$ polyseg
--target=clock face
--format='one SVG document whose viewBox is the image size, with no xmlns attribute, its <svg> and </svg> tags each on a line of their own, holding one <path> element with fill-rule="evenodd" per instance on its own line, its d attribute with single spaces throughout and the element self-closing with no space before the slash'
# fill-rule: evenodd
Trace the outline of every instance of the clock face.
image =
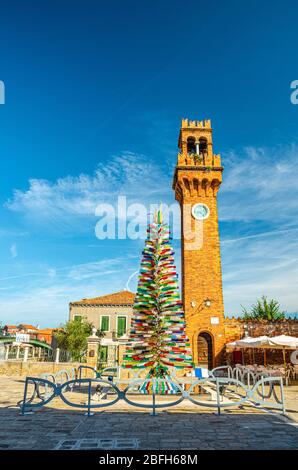
<svg viewBox="0 0 298 470">
<path fill-rule="evenodd" d="M 192 213 L 193 217 L 197 220 L 203 220 L 209 217 L 210 211 L 207 205 L 200 203 L 196 203 L 192 208 Z"/>
</svg>

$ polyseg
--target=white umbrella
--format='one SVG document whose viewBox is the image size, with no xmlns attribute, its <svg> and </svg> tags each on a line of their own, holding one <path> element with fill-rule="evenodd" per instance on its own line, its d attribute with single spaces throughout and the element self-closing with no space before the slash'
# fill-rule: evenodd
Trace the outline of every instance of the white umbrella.
<svg viewBox="0 0 298 470">
<path fill-rule="evenodd" d="M 284 368 L 285 367 L 286 369 L 286 359 L 285 350 L 288 349 L 294 349 L 294 350 L 298 348 L 298 338 L 296 337 L 289 336 L 285 335 L 280 335 L 270 338 L 269 339 L 269 343 L 270 345 L 268 347 L 279 349 L 282 349 L 283 353 Z"/>
<path fill-rule="evenodd" d="M 285 335 L 281 335 L 270 338 L 269 339 L 270 346 L 275 347 L 279 347 L 287 349 L 297 349 L 298 347 L 298 338 L 296 337 L 289 336 Z"/>
<path fill-rule="evenodd" d="M 250 348 L 254 350 L 254 348 L 262 348 L 269 343 L 269 338 L 266 336 L 262 336 L 258 337 L 247 337 L 243 339 L 232 342 L 227 344 L 226 346 L 230 348 L 239 348 L 243 349 Z M 264 349 L 264 362 L 266 362 L 266 353 Z M 242 351 L 242 363 L 244 359 L 243 353 Z M 253 352 L 253 362 L 254 360 L 254 351 Z"/>
<path fill-rule="evenodd" d="M 237 347 L 250 348 L 261 348 L 269 343 L 269 338 L 266 336 L 260 336 L 258 337 L 247 337 L 243 339 L 236 341 Z"/>
<path fill-rule="evenodd" d="M 236 341 L 227 344 L 226 346 L 232 348 L 260 348 L 264 349 L 264 362 L 266 362 L 266 349 L 283 349 L 283 358 L 285 367 L 286 367 L 285 350 L 288 349 L 298 349 L 298 338 L 290 336 L 284 335 L 280 335 L 273 337 L 263 336 L 252 338 L 254 337 L 249 337 Z"/>
<path fill-rule="evenodd" d="M 269 338 L 266 336 L 262 336 L 258 337 L 247 337 L 240 340 L 237 340 L 233 342 L 227 343 L 226 346 L 232 348 L 256 348 L 261 347 L 265 344 L 268 344 Z"/>
</svg>

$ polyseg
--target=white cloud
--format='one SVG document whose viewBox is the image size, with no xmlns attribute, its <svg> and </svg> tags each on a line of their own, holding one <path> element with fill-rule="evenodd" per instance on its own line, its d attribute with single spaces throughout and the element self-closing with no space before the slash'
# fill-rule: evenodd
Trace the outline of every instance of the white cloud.
<svg viewBox="0 0 298 470">
<path fill-rule="evenodd" d="M 245 236 L 241 236 L 236 238 L 229 238 L 222 240 L 221 241 L 221 245 L 229 244 L 233 244 L 245 240 L 251 239 L 268 237 L 273 236 L 277 236 L 290 233 L 292 232 L 296 232 L 298 231 L 298 227 L 296 228 L 280 230 L 275 230 L 267 232 L 259 233 Z"/>
<path fill-rule="evenodd" d="M 240 304 L 249 307 L 255 300 L 263 295 L 276 299 L 280 302 L 283 309 L 289 312 L 298 312 L 298 298 L 297 294 L 298 274 L 298 241 L 292 231 L 284 231 L 278 234 L 273 233 L 252 239 L 248 237 L 240 238 L 232 243 L 222 244 L 222 257 L 225 310 L 227 314 L 241 314 Z"/>
<path fill-rule="evenodd" d="M 50 268 L 47 272 L 49 277 L 51 278 L 55 278 L 57 273 L 56 269 Z"/>
<path fill-rule="evenodd" d="M 225 222 L 227 237 L 223 239 L 221 244 L 224 287 L 225 309 L 227 313 L 241 314 L 240 304 L 248 307 L 259 297 L 264 294 L 279 300 L 283 308 L 289 312 L 298 312 L 297 286 L 298 282 L 298 244 L 297 239 L 298 187 L 294 170 L 298 155 L 298 148 L 295 144 L 286 147 L 273 149 L 263 148 L 248 148 L 238 155 L 232 152 L 223 158 L 226 169 L 222 186 L 220 191 L 219 208 L 220 219 Z"/>
<path fill-rule="evenodd" d="M 96 206 L 101 203 L 114 201 L 118 195 L 125 195 L 132 200 L 137 200 L 141 202 L 148 201 L 152 196 L 154 200 L 163 194 L 168 195 L 170 184 L 161 167 L 145 156 L 126 152 L 122 155 L 111 158 L 108 163 L 99 165 L 93 175 L 83 174 L 76 176 L 67 176 L 54 182 L 42 179 L 30 179 L 29 184 L 29 189 L 24 191 L 18 189 L 14 190 L 12 199 L 6 202 L 5 207 L 11 210 L 22 213 L 29 218 L 42 223 L 46 220 L 52 222 L 58 219 L 63 223 L 67 223 L 66 219 L 87 216 L 94 216 Z"/>
<path fill-rule="evenodd" d="M 13 258 L 13 259 L 17 257 L 18 255 L 17 247 L 16 244 L 12 244 L 10 247 L 10 250 L 11 258 Z"/>
<path fill-rule="evenodd" d="M 129 275 L 138 268 L 139 260 L 129 257 L 124 259 L 120 258 L 114 258 L 93 262 L 79 264 L 57 269 L 50 268 L 31 276 L 24 277 L 14 291 L 13 296 L 7 292 L 1 292 L 0 303 L 0 322 L 5 323 L 20 323 L 26 321 L 39 324 L 43 327 L 57 326 L 68 319 L 68 305 L 70 301 L 75 301 L 84 298 L 93 297 L 124 289 Z M 55 276 L 49 276 L 49 271 L 55 271 Z M 125 262 L 125 271 L 122 267 Z"/>
<path fill-rule="evenodd" d="M 223 175 L 224 179 L 220 192 L 219 213 L 221 220 L 236 220 L 240 221 L 263 220 L 275 223 L 284 223 L 295 224 L 298 210 L 298 187 L 296 173 L 292 170 L 296 167 L 298 156 L 298 146 L 293 144 L 287 147 L 275 148 L 247 148 L 240 154 L 232 152 L 222 156 L 223 163 L 226 169 Z"/>
<path fill-rule="evenodd" d="M 113 258 L 109 259 L 106 259 L 96 262 L 87 263 L 80 265 L 75 266 L 70 269 L 67 275 L 68 278 L 77 281 L 81 281 L 89 279 L 101 278 L 103 276 L 110 276 L 111 274 L 115 274 L 119 272 L 124 264 L 127 263 L 127 259 L 123 258 Z"/>
</svg>

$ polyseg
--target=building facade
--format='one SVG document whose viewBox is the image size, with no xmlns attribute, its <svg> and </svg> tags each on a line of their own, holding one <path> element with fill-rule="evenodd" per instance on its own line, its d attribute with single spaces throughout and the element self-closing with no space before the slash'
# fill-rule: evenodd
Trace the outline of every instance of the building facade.
<svg viewBox="0 0 298 470">
<path fill-rule="evenodd" d="M 84 319 L 92 324 L 96 329 L 101 331 L 104 335 L 101 340 L 100 351 L 100 362 L 106 365 L 112 365 L 119 362 L 120 346 L 126 344 L 129 336 L 133 306 L 135 294 L 128 291 L 122 291 L 94 298 L 88 298 L 69 303 L 69 319 L 80 321 L 80 319 Z"/>
<path fill-rule="evenodd" d="M 32 325 L 28 324 L 22 324 L 18 325 L 5 325 L 2 330 L 2 334 L 5 336 L 15 337 L 18 334 L 24 334 L 29 335 L 30 339 L 31 340 L 35 339 L 48 344 L 52 345 L 53 336 L 57 328 L 47 328 L 41 329 Z"/>
</svg>

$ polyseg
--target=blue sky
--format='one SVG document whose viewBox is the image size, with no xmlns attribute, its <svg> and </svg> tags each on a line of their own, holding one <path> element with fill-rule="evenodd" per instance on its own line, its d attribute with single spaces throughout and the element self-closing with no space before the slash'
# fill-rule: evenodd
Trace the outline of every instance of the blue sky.
<svg viewBox="0 0 298 470">
<path fill-rule="evenodd" d="M 227 316 L 241 313 L 241 304 L 248 306 L 263 294 L 277 298 L 288 312 L 298 312 L 297 280 L 298 193 L 296 171 L 298 148 L 297 136 L 298 108 L 290 102 L 290 83 L 298 77 L 297 62 L 297 2 L 258 1 L 156 1 L 146 2 L 128 1 L 11 1 L 1 2 L 0 21 L 0 78 L 6 85 L 6 104 L 0 106 L 0 168 L 1 182 L 0 267 L 0 321 L 7 323 L 25 322 L 53 327 L 67 319 L 69 301 L 124 289 L 129 276 L 138 269 L 143 242 L 139 240 L 98 240 L 95 236 L 95 207 L 102 202 L 113 203 L 118 195 L 127 195 L 129 202 L 174 202 L 171 181 L 177 153 L 177 140 L 181 118 L 201 119 L 210 117 L 214 130 L 214 150 L 221 153 L 224 167 L 224 181 L 219 194 L 219 209 L 225 306 Z M 180 255 L 179 244 L 175 242 L 177 263 Z M 137 281 L 134 277 L 129 286 L 134 289 Z"/>
</svg>

